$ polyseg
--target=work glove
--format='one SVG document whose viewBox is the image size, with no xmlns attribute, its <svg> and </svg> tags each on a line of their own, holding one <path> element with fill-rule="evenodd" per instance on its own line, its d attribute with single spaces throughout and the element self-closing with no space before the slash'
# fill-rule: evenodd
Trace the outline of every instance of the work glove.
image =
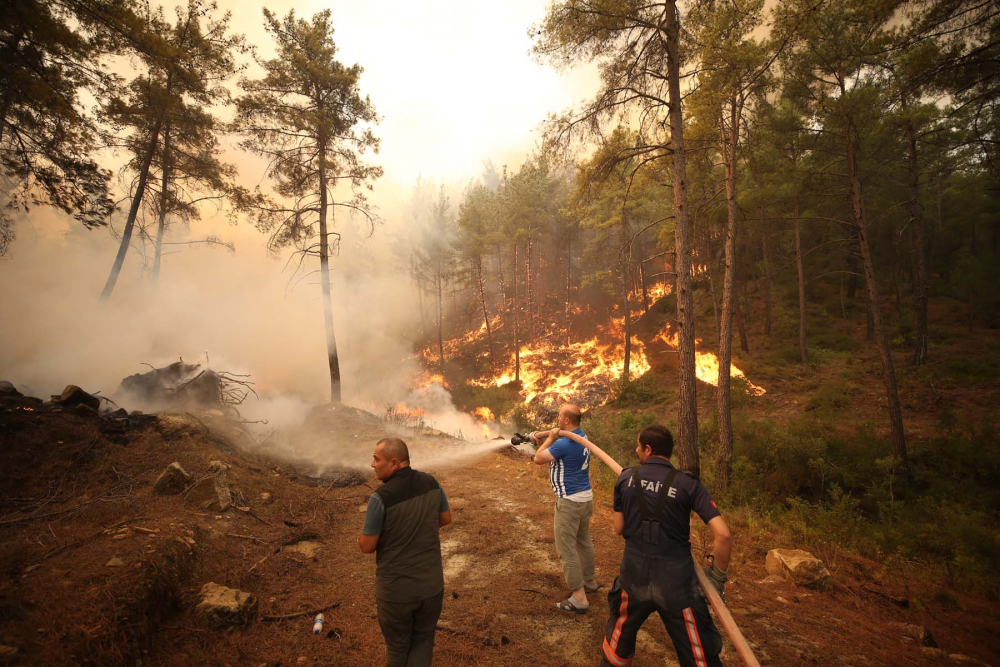
<svg viewBox="0 0 1000 667">
<path fill-rule="evenodd" d="M 704 571 L 709 580 L 721 597 L 724 597 L 724 586 L 728 578 L 727 571 L 717 568 L 713 562 L 709 567 L 704 568 Z"/>
</svg>

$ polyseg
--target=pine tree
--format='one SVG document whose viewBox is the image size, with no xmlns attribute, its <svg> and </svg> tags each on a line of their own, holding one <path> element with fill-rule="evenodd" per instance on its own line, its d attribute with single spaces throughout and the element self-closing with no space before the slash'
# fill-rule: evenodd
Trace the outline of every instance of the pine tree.
<svg viewBox="0 0 1000 667">
<path fill-rule="evenodd" d="M 296 17 L 292 10 L 281 20 L 265 8 L 265 27 L 278 48 L 276 58 L 258 61 L 264 72 L 263 78 L 240 81 L 245 94 L 239 99 L 236 127 L 248 137 L 240 145 L 268 160 L 268 173 L 274 182 L 274 190 L 287 204 L 255 205 L 258 227 L 271 233 L 269 244 L 272 251 L 293 244 L 301 264 L 306 257 L 317 257 L 319 263 L 332 403 L 341 401 L 341 376 L 333 317 L 329 264 L 337 233 L 331 230 L 334 212 L 338 207 L 363 216 L 372 228 L 378 219 L 363 193 L 382 172 L 382 168 L 364 163 L 361 156 L 369 149 L 376 153 L 380 144 L 369 127 L 379 119 L 368 97 L 362 97 L 358 84 L 363 70 L 358 64 L 348 67 L 337 60 L 330 10 L 315 14 L 310 22 Z M 351 197 L 336 202 L 332 195 L 339 184 L 350 190 Z"/>
</svg>

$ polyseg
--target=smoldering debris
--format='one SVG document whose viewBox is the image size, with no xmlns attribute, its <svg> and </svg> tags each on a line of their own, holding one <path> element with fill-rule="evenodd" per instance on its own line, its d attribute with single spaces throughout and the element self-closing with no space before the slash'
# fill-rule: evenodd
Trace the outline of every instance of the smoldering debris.
<svg viewBox="0 0 1000 667">
<path fill-rule="evenodd" d="M 181 360 L 162 368 L 157 368 L 150 366 L 151 370 L 145 373 L 138 373 L 123 379 L 115 395 L 125 401 L 138 403 L 153 411 L 195 407 L 203 409 L 216 409 L 226 412 L 233 411 L 251 394 L 257 396 L 247 376 L 204 368 L 199 364 L 188 364 Z"/>
</svg>

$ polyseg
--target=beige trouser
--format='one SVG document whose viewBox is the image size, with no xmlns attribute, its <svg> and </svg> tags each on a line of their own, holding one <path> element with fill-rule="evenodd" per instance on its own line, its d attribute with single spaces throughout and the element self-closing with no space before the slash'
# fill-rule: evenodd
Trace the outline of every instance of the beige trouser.
<svg viewBox="0 0 1000 667">
<path fill-rule="evenodd" d="M 585 581 L 592 581 L 595 576 L 595 563 L 593 543 L 590 534 L 590 522 L 593 512 L 593 501 L 577 502 L 557 497 L 554 515 L 554 528 L 556 548 L 561 562 L 566 583 L 571 591 L 575 591 L 583 586 Z"/>
</svg>

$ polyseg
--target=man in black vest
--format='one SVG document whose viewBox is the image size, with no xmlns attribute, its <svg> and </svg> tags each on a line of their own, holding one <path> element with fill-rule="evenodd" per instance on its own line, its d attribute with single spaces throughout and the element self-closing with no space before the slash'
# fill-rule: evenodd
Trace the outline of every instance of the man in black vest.
<svg viewBox="0 0 1000 667">
<path fill-rule="evenodd" d="M 637 631 L 653 611 L 658 612 L 673 642 L 681 667 L 720 666 L 721 637 L 713 624 L 705 600 L 698 594 L 689 538 L 690 512 L 694 511 L 707 523 L 714 535 L 714 563 L 705 571 L 721 595 L 725 581 L 731 547 L 729 529 L 704 486 L 688 473 L 676 470 L 669 460 L 674 446 L 670 430 L 653 424 L 639 432 L 636 450 L 640 465 L 622 471 L 614 490 L 614 530 L 625 538 L 625 547 L 619 576 L 608 596 L 611 613 L 602 647 L 602 666 L 629 667 L 634 656 Z"/>
<path fill-rule="evenodd" d="M 400 438 L 384 438 L 376 444 L 371 465 L 382 484 L 370 497 L 359 543 L 362 553 L 376 553 L 376 592 L 378 621 L 387 647 L 386 667 L 424 667 L 431 665 L 435 628 L 442 609 L 443 593 L 443 572 L 438 529 L 451 523 L 451 512 L 443 489 L 433 476 L 411 469 L 407 445 Z"/>
</svg>

